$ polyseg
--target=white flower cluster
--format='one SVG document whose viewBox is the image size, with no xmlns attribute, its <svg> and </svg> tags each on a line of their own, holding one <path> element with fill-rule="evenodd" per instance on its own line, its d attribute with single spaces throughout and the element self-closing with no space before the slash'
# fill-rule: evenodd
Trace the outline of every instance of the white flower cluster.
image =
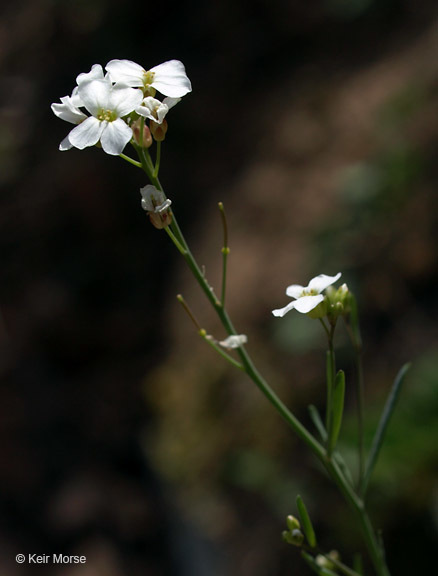
<svg viewBox="0 0 438 576">
<path fill-rule="evenodd" d="M 148 70 L 129 60 L 112 60 L 105 66 L 106 74 L 100 64 L 93 65 L 90 72 L 81 74 L 77 77 L 77 84 L 71 95 L 61 98 L 61 103 L 55 103 L 50 106 L 57 117 L 76 125 L 58 147 L 63 151 L 75 147 L 82 150 L 99 142 L 106 153 L 113 155 L 119 155 L 133 136 L 133 131 L 130 125 L 133 113 L 150 120 L 159 125 L 162 124 L 167 113 L 178 101 L 192 89 L 183 64 L 177 60 L 171 60 Z M 154 97 L 157 91 L 166 96 L 162 102 Z"/>
</svg>

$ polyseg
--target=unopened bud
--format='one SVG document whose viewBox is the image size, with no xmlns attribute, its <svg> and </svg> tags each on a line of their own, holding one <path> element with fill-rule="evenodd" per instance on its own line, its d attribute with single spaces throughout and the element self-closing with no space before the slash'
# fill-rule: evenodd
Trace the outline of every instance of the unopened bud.
<svg viewBox="0 0 438 576">
<path fill-rule="evenodd" d="M 139 119 L 132 123 L 131 127 L 133 131 L 134 139 L 136 143 L 144 148 L 148 148 L 152 145 L 153 141 L 151 133 L 149 128 L 146 124 Z M 141 139 L 141 125 L 143 123 L 143 136 Z"/>
<path fill-rule="evenodd" d="M 285 529 L 282 533 L 282 537 L 285 542 L 292 545 L 299 547 L 301 546 L 304 540 L 304 536 L 300 530 L 296 529 L 292 531 L 286 530 Z"/>
<path fill-rule="evenodd" d="M 291 533 L 291 543 L 297 547 L 301 546 L 304 540 L 304 536 L 300 529 L 293 529 Z"/>
<path fill-rule="evenodd" d="M 335 325 L 338 316 L 346 316 L 350 311 L 350 304 L 351 296 L 347 284 L 344 283 L 342 286 L 337 289 L 329 287 L 326 292 L 328 303 L 327 315 L 330 322 Z"/>
<path fill-rule="evenodd" d="M 292 515 L 288 515 L 286 519 L 286 521 L 288 528 L 291 532 L 295 529 L 299 529 L 301 528 L 300 523 L 298 519 Z"/>
<path fill-rule="evenodd" d="M 333 560 L 336 562 L 340 560 L 340 556 L 338 550 L 332 550 L 326 555 L 318 554 L 315 559 L 317 565 L 321 568 L 325 568 L 331 570 L 335 570 L 336 566 Z"/>
<path fill-rule="evenodd" d="M 150 123 L 150 130 L 153 136 L 156 141 L 162 141 L 166 138 L 165 137 L 168 127 L 168 125 L 166 119 L 163 119 L 162 123 L 160 124 L 157 123 L 151 120 Z"/>
</svg>

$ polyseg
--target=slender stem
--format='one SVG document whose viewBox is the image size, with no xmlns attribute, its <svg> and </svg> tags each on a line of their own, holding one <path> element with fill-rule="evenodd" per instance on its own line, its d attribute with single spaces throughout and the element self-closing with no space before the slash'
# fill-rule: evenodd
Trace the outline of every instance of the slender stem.
<svg viewBox="0 0 438 576">
<path fill-rule="evenodd" d="M 207 334 L 205 330 L 199 332 L 201 336 L 213 349 L 215 349 L 218 354 L 228 361 L 232 365 L 240 370 L 244 370 L 244 366 L 233 358 L 233 357 L 220 347 L 217 343 L 212 337 Z"/>
<path fill-rule="evenodd" d="M 176 298 L 177 298 L 178 302 L 182 305 L 185 311 L 199 332 L 201 332 L 202 328 L 200 324 L 196 318 L 194 314 L 186 302 L 184 298 L 181 294 L 178 294 Z"/>
<path fill-rule="evenodd" d="M 185 247 L 181 245 L 181 244 L 172 231 L 168 225 L 164 229 L 171 239 L 174 244 L 177 248 L 180 253 L 185 257 L 187 251 Z"/>
<path fill-rule="evenodd" d="M 361 348 L 355 347 L 356 378 L 357 407 L 358 429 L 358 459 L 359 463 L 358 478 L 358 486 L 361 487 L 363 482 L 364 472 L 364 459 L 365 455 L 364 448 L 364 424 L 363 420 L 364 408 L 364 390 L 363 367 Z"/>
<path fill-rule="evenodd" d="M 356 493 L 344 475 L 336 461 L 328 456 L 326 448 L 308 431 L 280 399 L 272 389 L 256 368 L 245 348 L 241 346 L 236 351 L 241 361 L 241 367 L 301 440 L 308 446 L 311 451 L 322 463 L 338 487 L 344 498 L 357 517 L 359 521 L 370 556 L 378 576 L 390 576 L 384 559 L 383 552 L 364 507 L 363 501 Z M 236 335 L 237 333 L 225 308 L 209 284 L 191 252 L 174 215 L 173 214 L 172 225 L 172 230 L 166 229 L 168 234 L 186 261 L 195 278 L 219 317 L 228 335 Z M 161 190 L 161 186 L 157 177 L 153 173 L 153 166 L 148 152 L 143 149 L 138 151 L 144 170 L 154 185 Z M 329 333 L 329 349 L 333 355 L 333 340 L 334 326 L 331 326 Z M 335 369 L 333 361 L 333 375 Z M 221 354 L 226 354 L 221 350 Z"/>
<path fill-rule="evenodd" d="M 133 165 L 139 168 L 142 168 L 142 163 L 139 162 L 122 153 L 119 156 L 119 157 Z"/>
<path fill-rule="evenodd" d="M 343 495 L 350 507 L 358 518 L 368 550 L 378 576 L 390 576 L 383 555 L 380 545 L 364 507 L 364 503 L 344 476 L 336 461 L 328 456 L 326 450 L 285 405 L 271 388 L 255 367 L 252 360 L 244 347 L 238 347 L 237 352 L 240 357 L 244 370 L 250 378 L 293 430 L 323 464 Z M 226 311 L 205 278 L 186 243 L 184 243 L 186 251 L 183 255 L 196 280 L 214 308 L 228 334 L 236 334 L 236 331 Z M 330 332 L 331 336 L 329 347 L 333 348 L 333 326 Z"/>
<path fill-rule="evenodd" d="M 161 141 L 158 141 L 157 144 L 156 157 L 155 166 L 153 171 L 153 175 L 156 179 L 157 177 L 159 172 L 161 157 Z"/>
<path fill-rule="evenodd" d="M 223 307 L 225 304 L 226 287 L 227 271 L 227 258 L 230 251 L 228 244 L 228 229 L 226 217 L 223 203 L 219 202 L 218 206 L 220 211 L 223 229 L 223 242 L 222 253 L 223 257 L 222 278 L 221 303 Z"/>
<path fill-rule="evenodd" d="M 326 468 L 328 472 L 337 485 L 344 498 L 350 506 L 355 515 L 358 519 L 364 538 L 368 550 L 375 569 L 378 576 L 391 576 L 385 562 L 384 554 L 379 541 L 373 529 L 371 522 L 365 509 L 363 500 L 356 494 L 354 490 L 345 479 L 342 472 L 337 463 L 334 459 L 329 459 L 324 462 Z"/>
<path fill-rule="evenodd" d="M 328 435 L 329 439 L 331 435 L 332 419 L 332 401 L 334 381 L 335 381 L 336 369 L 335 352 L 334 354 L 333 340 L 334 328 L 332 325 L 329 332 L 328 330 L 328 342 L 329 348 L 327 352 L 326 380 L 327 386 L 327 394 L 326 417 L 326 427 Z"/>
</svg>

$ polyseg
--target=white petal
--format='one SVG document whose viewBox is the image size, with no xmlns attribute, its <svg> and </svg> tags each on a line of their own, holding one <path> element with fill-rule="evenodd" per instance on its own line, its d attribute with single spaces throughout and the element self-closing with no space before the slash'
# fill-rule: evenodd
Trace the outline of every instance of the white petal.
<svg viewBox="0 0 438 576">
<path fill-rule="evenodd" d="M 330 276 L 323 274 L 318 275 L 309 282 L 307 289 L 310 290 L 316 290 L 319 294 L 329 286 L 337 281 L 341 277 L 341 273 L 339 273 L 334 276 Z"/>
<path fill-rule="evenodd" d="M 52 103 L 51 108 L 55 115 L 63 120 L 74 124 L 78 124 L 88 117 L 85 114 L 75 106 L 73 104 L 72 98 L 66 97 L 61 98 L 61 103 Z"/>
<path fill-rule="evenodd" d="M 83 107 L 84 105 L 79 95 L 78 90 L 78 86 L 77 86 L 72 90 L 71 101 L 72 105 L 78 108 Z"/>
<path fill-rule="evenodd" d="M 308 296 L 304 296 L 294 301 L 294 307 L 298 312 L 303 313 L 307 313 L 315 308 L 324 300 L 324 296 L 320 294 L 321 295 Z"/>
<path fill-rule="evenodd" d="M 103 149 L 107 154 L 114 155 L 119 155 L 132 137 L 132 129 L 121 119 L 119 118 L 114 121 L 106 123 L 100 139 Z"/>
<path fill-rule="evenodd" d="M 68 137 L 72 146 L 82 150 L 83 149 L 90 146 L 94 146 L 99 140 L 105 123 L 99 122 L 95 117 L 88 117 L 86 120 L 77 126 L 69 133 Z"/>
<path fill-rule="evenodd" d="M 108 104 L 112 87 L 104 80 L 92 80 L 94 81 L 86 82 L 80 85 L 78 90 L 80 98 L 83 100 L 84 105 L 91 114 L 96 115 L 103 109 L 106 110 L 110 108 Z"/>
<path fill-rule="evenodd" d="M 191 83 L 186 74 L 184 65 L 179 60 L 172 60 L 154 67 L 149 71 L 154 72 L 154 78 L 151 85 L 164 95 L 172 97 L 181 97 L 192 91 Z"/>
<path fill-rule="evenodd" d="M 141 90 L 136 89 L 120 85 L 113 86 L 109 96 L 108 105 L 108 109 L 116 112 L 118 117 L 122 117 L 134 111 L 140 104 L 143 98 L 143 94 Z"/>
<path fill-rule="evenodd" d="M 172 203 L 173 202 L 169 199 L 167 199 L 160 205 L 155 207 L 155 208 L 154 212 L 160 214 L 167 211 L 171 205 Z"/>
<path fill-rule="evenodd" d="M 167 106 L 168 109 L 170 109 L 176 105 L 177 103 L 181 101 L 181 99 L 180 97 L 176 98 L 166 97 L 163 101 L 163 105 Z"/>
<path fill-rule="evenodd" d="M 63 139 L 59 146 L 59 150 L 61 151 L 65 151 L 71 149 L 73 146 L 70 141 L 69 136 L 67 136 L 67 137 Z"/>
<path fill-rule="evenodd" d="M 137 107 L 135 111 L 140 115 L 152 120 L 157 123 L 161 124 L 167 113 L 169 109 L 164 100 L 163 102 L 162 102 L 152 97 L 146 97 L 143 101 L 141 106 Z"/>
<path fill-rule="evenodd" d="M 272 314 L 277 317 L 282 317 L 291 310 L 295 308 L 295 306 L 296 302 L 294 301 L 292 302 L 291 302 L 286 306 L 285 307 L 280 309 L 276 309 L 272 311 Z"/>
<path fill-rule="evenodd" d="M 143 209 L 149 212 L 155 212 L 156 206 L 162 206 L 166 201 L 166 197 L 163 191 L 159 190 L 153 185 L 149 184 L 139 190 L 142 196 L 142 202 L 141 202 Z"/>
<path fill-rule="evenodd" d="M 247 337 L 244 333 L 239 335 L 231 335 L 226 338 L 226 339 L 219 342 L 217 343 L 221 346 L 228 349 L 235 349 L 240 347 L 248 341 Z"/>
<path fill-rule="evenodd" d="M 102 66 L 98 64 L 94 64 L 89 73 L 82 73 L 77 76 L 76 81 L 78 85 L 87 82 L 95 80 L 103 80 L 104 76 Z"/>
<path fill-rule="evenodd" d="M 109 72 L 110 77 L 113 82 L 120 82 L 132 87 L 142 87 L 144 74 L 146 72 L 143 67 L 129 60 L 119 60 L 115 59 L 110 61 L 106 66 L 106 70 Z"/>
<path fill-rule="evenodd" d="M 294 284 L 287 287 L 286 291 L 286 295 L 295 299 L 300 298 L 302 294 L 305 289 L 303 286 Z"/>
</svg>

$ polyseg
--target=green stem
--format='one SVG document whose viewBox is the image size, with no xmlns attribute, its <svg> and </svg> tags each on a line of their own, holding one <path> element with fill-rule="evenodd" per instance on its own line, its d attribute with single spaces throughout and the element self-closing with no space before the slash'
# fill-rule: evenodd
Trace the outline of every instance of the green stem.
<svg viewBox="0 0 438 576">
<path fill-rule="evenodd" d="M 159 170 L 160 166 L 161 154 L 161 141 L 158 141 L 157 144 L 156 157 L 155 166 L 153 172 L 153 177 L 156 178 L 158 177 Z"/>
<path fill-rule="evenodd" d="M 142 168 L 142 163 L 139 162 L 122 153 L 119 156 L 119 157 L 133 165 L 139 168 Z"/>
<path fill-rule="evenodd" d="M 332 326 L 328 334 L 328 340 L 329 348 L 327 352 L 326 377 L 327 391 L 326 418 L 326 426 L 328 437 L 330 437 L 332 424 L 332 404 L 333 388 L 335 379 L 336 371 L 336 365 L 334 349 L 333 344 L 333 328 Z"/>
<path fill-rule="evenodd" d="M 358 458 L 359 462 L 358 479 L 358 486 L 361 487 L 363 482 L 364 472 L 364 459 L 365 455 L 364 448 L 364 425 L 363 421 L 364 407 L 364 390 L 363 367 L 361 350 L 357 347 L 355 347 L 356 377 L 357 408 L 358 428 Z"/>
<path fill-rule="evenodd" d="M 221 303 L 223 307 L 225 304 L 226 287 L 227 273 L 227 258 L 230 251 L 228 244 L 228 229 L 224 207 L 222 202 L 219 202 L 218 206 L 220 211 L 222 224 L 223 228 L 223 246 L 221 251 L 223 256 L 222 276 L 222 280 Z"/>
<path fill-rule="evenodd" d="M 390 576 L 382 551 L 367 514 L 362 500 L 355 492 L 335 460 L 328 456 L 326 448 L 318 442 L 314 436 L 306 429 L 275 393 L 256 368 L 245 348 L 241 346 L 236 351 L 242 363 L 238 367 L 244 370 L 249 377 L 301 440 L 308 446 L 311 451 L 323 464 L 359 521 L 370 556 L 378 576 Z M 184 258 L 190 270 L 216 312 L 228 335 L 236 335 L 237 333 L 225 308 L 209 284 L 191 252 L 174 215 L 173 214 L 172 225 L 172 230 L 166 229 L 168 234 Z M 153 166 L 148 152 L 141 148 L 138 152 L 144 170 L 156 187 L 162 190 L 158 177 L 153 175 Z M 332 326 L 329 333 L 329 347 L 334 360 L 333 343 L 333 337 L 334 327 Z M 333 361 L 333 371 L 335 370 Z"/>
<path fill-rule="evenodd" d="M 345 479 L 342 472 L 337 463 L 334 459 L 327 459 L 324 463 L 327 470 L 357 518 L 359 522 L 369 554 L 375 569 L 378 576 L 391 576 L 385 562 L 384 554 L 379 541 L 374 531 L 370 520 L 365 508 L 363 500 L 356 494 L 354 490 Z"/>
<path fill-rule="evenodd" d="M 386 566 L 380 544 L 374 532 L 363 502 L 353 489 L 348 481 L 344 476 L 336 461 L 328 457 L 326 450 L 285 405 L 276 394 L 258 371 L 249 355 L 244 347 L 238 347 L 237 352 L 240 357 L 243 369 L 263 394 L 298 436 L 323 464 L 359 521 L 369 553 L 378 576 L 391 576 Z M 226 311 L 205 278 L 187 245 L 184 240 L 186 250 L 183 255 L 189 267 L 198 283 L 215 310 L 228 334 L 232 335 L 237 333 Z M 332 328 L 329 346 L 333 352 L 333 328 Z"/>
<path fill-rule="evenodd" d="M 250 357 L 244 347 L 239 347 L 236 351 L 240 358 L 245 371 L 269 401 L 286 421 L 299 437 L 305 442 L 315 455 L 322 459 L 325 457 L 325 449 L 291 412 L 279 398 L 264 379 L 255 367 Z M 229 335 L 236 335 L 237 333 L 226 310 L 219 300 L 200 269 L 187 244 L 184 239 L 184 245 L 185 251 L 181 252 L 194 276 L 203 291 L 215 310 L 225 329 Z"/>
</svg>

